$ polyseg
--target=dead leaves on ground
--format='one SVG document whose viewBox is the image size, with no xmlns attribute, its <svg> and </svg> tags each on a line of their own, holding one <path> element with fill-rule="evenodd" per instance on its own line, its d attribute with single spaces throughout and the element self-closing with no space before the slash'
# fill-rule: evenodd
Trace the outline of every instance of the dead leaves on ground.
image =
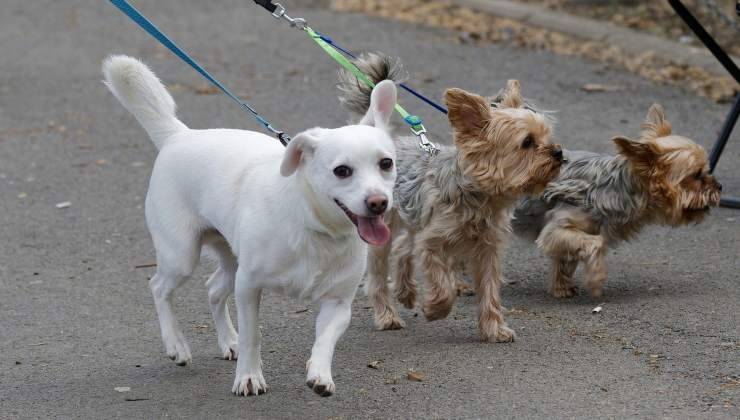
<svg viewBox="0 0 740 420">
<path fill-rule="evenodd" d="M 546 50 L 568 56 L 579 56 L 606 63 L 617 68 L 623 68 L 648 79 L 682 87 L 718 102 L 726 102 L 732 100 L 740 87 L 730 76 L 712 74 L 701 68 L 681 64 L 648 51 L 636 56 L 626 53 L 616 46 L 599 41 L 586 40 L 539 28 L 510 19 L 502 18 L 489 14 L 435 0 L 333 0 L 332 5 L 334 10 L 343 11 L 362 12 L 387 18 L 430 26 L 447 28 L 461 32 L 457 41 L 464 43 L 475 43 L 484 42 L 503 43 L 538 50 Z"/>
</svg>

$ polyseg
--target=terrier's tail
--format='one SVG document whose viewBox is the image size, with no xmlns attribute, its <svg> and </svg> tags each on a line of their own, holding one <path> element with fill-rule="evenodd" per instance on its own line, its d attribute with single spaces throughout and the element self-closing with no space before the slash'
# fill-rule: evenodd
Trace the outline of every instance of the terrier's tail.
<svg viewBox="0 0 740 420">
<path fill-rule="evenodd" d="M 407 78 L 406 74 L 401 65 L 400 60 L 378 53 L 368 53 L 363 55 L 352 61 L 357 67 L 362 72 L 374 83 L 376 84 L 384 80 L 391 80 L 397 84 L 401 83 Z M 348 70 L 342 69 L 339 73 L 339 79 L 340 101 L 346 109 L 358 116 L 364 115 L 367 111 L 370 105 L 370 99 L 373 88 L 367 85 Z"/>
<path fill-rule="evenodd" d="M 174 100 L 157 77 L 147 66 L 137 59 L 122 55 L 115 55 L 105 59 L 102 66 L 106 86 L 128 111 L 132 113 L 147 132 L 157 148 L 161 149 L 172 135 L 188 128 L 176 118 L 175 112 L 176 108 Z"/>
</svg>

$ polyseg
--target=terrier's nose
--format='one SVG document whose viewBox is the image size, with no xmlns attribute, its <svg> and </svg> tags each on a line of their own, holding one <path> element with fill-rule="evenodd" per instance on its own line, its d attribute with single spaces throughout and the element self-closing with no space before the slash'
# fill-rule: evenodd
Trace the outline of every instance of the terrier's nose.
<svg viewBox="0 0 740 420">
<path fill-rule="evenodd" d="M 717 188 L 720 193 L 722 190 L 722 184 L 719 182 L 717 182 Z"/>
<path fill-rule="evenodd" d="M 378 215 L 382 215 L 386 211 L 388 204 L 388 200 L 386 196 L 381 194 L 370 195 L 365 201 L 368 209 L 372 214 Z"/>
<path fill-rule="evenodd" d="M 556 159 L 557 160 L 562 161 L 563 157 L 563 153 L 562 148 L 558 147 L 555 147 L 551 152 L 552 157 Z"/>
</svg>

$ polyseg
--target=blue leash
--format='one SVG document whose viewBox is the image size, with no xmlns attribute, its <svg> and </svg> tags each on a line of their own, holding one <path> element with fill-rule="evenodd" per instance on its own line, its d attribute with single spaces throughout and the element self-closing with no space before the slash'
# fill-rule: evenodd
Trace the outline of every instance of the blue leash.
<svg viewBox="0 0 740 420">
<path fill-rule="evenodd" d="M 402 88 L 424 102 L 433 107 L 444 114 L 448 113 L 447 109 L 421 94 L 405 84 L 406 83 L 401 83 L 400 86 Z M 322 34 L 319 34 L 321 39 L 331 46 L 337 50 L 354 59 L 358 58 L 354 54 L 335 43 L 331 38 Z"/>
<path fill-rule="evenodd" d="M 184 51 L 173 42 L 152 23 L 125 0 L 110 0 L 112 4 L 120 10 L 172 52 L 188 64 L 214 85 L 230 98 L 251 114 L 257 121 L 261 125 L 276 136 L 283 145 L 287 145 L 291 139 L 281 131 L 276 129 L 255 110 L 230 91 L 209 73 Z"/>
</svg>

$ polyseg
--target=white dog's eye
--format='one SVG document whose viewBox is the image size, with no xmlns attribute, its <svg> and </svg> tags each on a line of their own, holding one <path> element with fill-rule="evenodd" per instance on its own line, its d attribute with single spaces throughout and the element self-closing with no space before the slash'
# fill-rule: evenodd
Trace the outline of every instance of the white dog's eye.
<svg viewBox="0 0 740 420">
<path fill-rule="evenodd" d="M 391 170 L 393 166 L 393 160 L 389 158 L 384 158 L 380 160 L 379 165 L 380 169 L 386 171 Z"/>
<path fill-rule="evenodd" d="M 341 165 L 334 168 L 333 173 L 339 178 L 346 178 L 351 176 L 353 172 L 351 168 L 345 165 Z"/>
</svg>

